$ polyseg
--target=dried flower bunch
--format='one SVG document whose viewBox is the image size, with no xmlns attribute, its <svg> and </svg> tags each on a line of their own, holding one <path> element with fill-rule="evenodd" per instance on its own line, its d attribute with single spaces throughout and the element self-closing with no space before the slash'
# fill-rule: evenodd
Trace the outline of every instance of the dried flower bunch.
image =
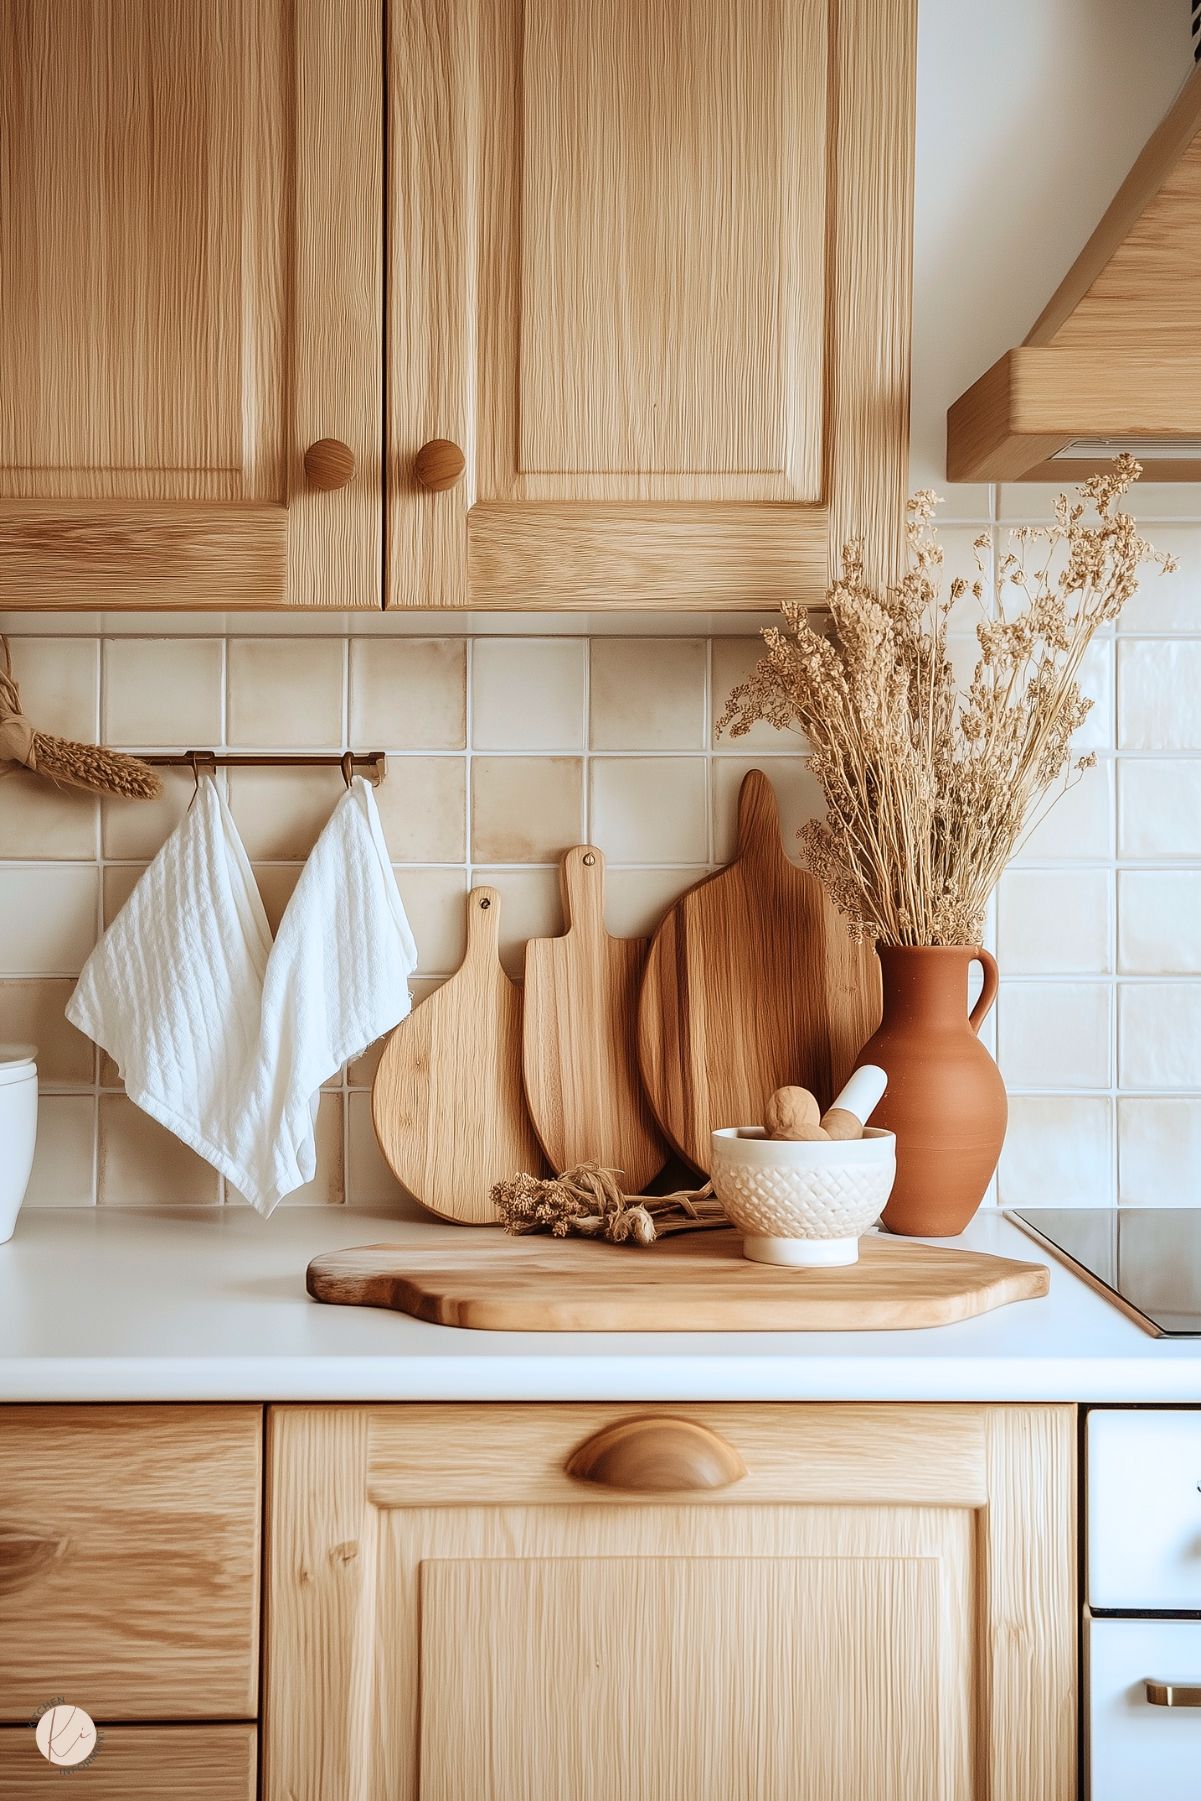
<svg viewBox="0 0 1201 1801">
<path fill-rule="evenodd" d="M 732 691 L 719 724 L 737 738 L 761 720 L 802 733 L 827 812 L 800 831 L 802 853 L 857 937 L 910 946 L 971 945 L 981 942 L 986 904 L 1007 862 L 1058 799 L 1096 759 L 1073 754 L 1072 739 L 1091 707 L 1078 682 L 1082 659 L 1096 631 L 1117 618 L 1147 563 L 1170 571 L 1176 564 L 1147 544 L 1118 503 L 1142 471 L 1129 455 L 1082 485 L 1077 500 L 1059 495 L 1052 525 L 1016 529 L 996 573 L 995 611 L 985 608 L 986 533 L 976 540 L 977 578 L 943 581 L 943 554 L 933 522 L 937 498 L 923 490 L 909 502 L 908 569 L 900 581 L 882 591 L 866 580 L 862 542 L 846 546 L 841 576 L 829 590 L 829 635 L 812 628 L 802 606 L 785 606 L 786 625 L 764 631 L 767 651 L 747 680 Z M 981 654 L 964 694 L 947 651 L 951 610 L 975 600 L 984 616 L 975 628 Z"/>
<path fill-rule="evenodd" d="M 695 1191 L 680 1191 L 664 1196 L 626 1196 L 619 1185 L 619 1172 L 583 1162 L 558 1177 L 542 1180 L 524 1172 L 493 1186 L 489 1199 L 508 1233 L 515 1236 L 547 1231 L 554 1237 L 580 1236 L 646 1247 L 670 1232 L 725 1226 L 728 1220 L 710 1185 Z"/>
</svg>

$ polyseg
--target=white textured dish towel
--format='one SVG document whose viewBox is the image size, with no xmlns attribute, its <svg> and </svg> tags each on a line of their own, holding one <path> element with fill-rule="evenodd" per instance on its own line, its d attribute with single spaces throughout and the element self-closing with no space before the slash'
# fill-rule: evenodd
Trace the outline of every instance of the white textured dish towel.
<svg viewBox="0 0 1201 1801">
<path fill-rule="evenodd" d="M 337 806 L 303 870 L 273 946 L 260 896 L 229 810 L 211 780 L 206 780 L 186 817 L 159 853 L 92 954 L 68 1005 L 67 1016 L 116 1060 L 131 1099 L 210 1162 L 264 1215 L 315 1174 L 314 1118 L 321 1084 L 407 1014 L 416 950 L 388 859 L 372 791 L 359 777 Z"/>
</svg>

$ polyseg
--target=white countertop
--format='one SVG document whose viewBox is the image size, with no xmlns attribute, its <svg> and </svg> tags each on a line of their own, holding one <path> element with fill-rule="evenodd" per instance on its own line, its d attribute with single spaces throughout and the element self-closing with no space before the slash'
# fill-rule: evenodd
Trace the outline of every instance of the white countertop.
<svg viewBox="0 0 1201 1801">
<path fill-rule="evenodd" d="M 429 1325 L 391 1311 L 317 1304 L 305 1292 L 306 1263 L 318 1252 L 388 1240 L 413 1246 L 447 1229 L 350 1209 L 283 1207 L 267 1222 L 245 1208 L 27 1210 L 0 1254 L 0 1401 L 301 1400 L 1020 1400 L 1201 1402 L 1201 1340 L 1171 1342 L 1151 1337 L 998 1214 L 980 1214 L 958 1244 L 1051 1264 L 1051 1293 L 953 1326 L 899 1333 L 511 1334 Z"/>
</svg>

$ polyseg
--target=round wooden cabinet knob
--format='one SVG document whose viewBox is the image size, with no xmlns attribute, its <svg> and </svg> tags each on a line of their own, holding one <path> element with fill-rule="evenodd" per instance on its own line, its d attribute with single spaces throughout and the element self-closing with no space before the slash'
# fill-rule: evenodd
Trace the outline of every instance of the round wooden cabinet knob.
<svg viewBox="0 0 1201 1801">
<path fill-rule="evenodd" d="M 462 478 L 466 465 L 465 455 L 458 445 L 451 440 L 439 438 L 429 441 L 418 452 L 414 460 L 413 471 L 417 484 L 429 492 L 446 491 L 456 486 Z"/>
<path fill-rule="evenodd" d="M 704 1424 L 674 1417 L 650 1416 L 621 1421 L 597 1432 L 576 1449 L 566 1464 L 567 1474 L 575 1479 L 626 1491 L 666 1493 L 723 1489 L 743 1479 L 748 1473 L 741 1457 L 725 1439 Z"/>
<path fill-rule="evenodd" d="M 341 441 L 331 438 L 323 438 L 310 445 L 304 455 L 304 466 L 309 485 L 323 491 L 334 491 L 345 487 L 353 477 L 355 470 L 355 457 L 353 451 Z"/>
</svg>

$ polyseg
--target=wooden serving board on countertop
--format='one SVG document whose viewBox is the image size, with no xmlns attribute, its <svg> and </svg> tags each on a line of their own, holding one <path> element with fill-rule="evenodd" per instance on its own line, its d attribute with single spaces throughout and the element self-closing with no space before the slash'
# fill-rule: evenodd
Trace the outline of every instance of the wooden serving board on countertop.
<svg viewBox="0 0 1201 1801">
<path fill-rule="evenodd" d="M 955 1323 L 1014 1301 L 1046 1295 L 1050 1284 L 1047 1266 L 872 1233 L 861 1239 L 859 1263 L 844 1268 L 797 1270 L 757 1264 L 742 1257 L 740 1236 L 731 1229 L 677 1236 L 642 1249 L 577 1239 L 557 1241 L 538 1235 L 461 1239 L 421 1248 L 377 1243 L 319 1256 L 308 1265 L 307 1290 L 318 1301 L 392 1308 L 431 1323 L 501 1331 L 593 1332 L 895 1330 Z"/>
<path fill-rule="evenodd" d="M 824 1110 L 852 1072 L 859 1050 L 880 1024 L 880 969 L 871 944 L 854 944 L 816 877 L 789 861 L 781 842 L 775 794 L 765 773 L 752 769 L 740 788 L 737 857 L 727 868 L 691 889 L 669 910 L 652 940 L 640 1000 L 638 1047 L 642 1078 L 653 1110 L 667 1139 L 697 1170 L 709 1171 L 713 1129 L 760 1124 L 767 1099 L 780 1086 L 801 1085 L 812 1090 Z"/>
<path fill-rule="evenodd" d="M 566 853 L 561 866 L 561 889 L 566 932 L 560 938 L 532 940 L 526 945 L 523 1008 L 523 1066 L 526 1097 L 535 1130 L 557 1174 L 586 1161 L 621 1171 L 625 1193 L 640 1194 L 668 1159 L 668 1148 L 659 1133 L 639 1078 L 636 1045 L 638 993 L 650 940 L 612 937 L 604 923 L 604 857 L 594 846 L 577 846 Z"/>
</svg>

